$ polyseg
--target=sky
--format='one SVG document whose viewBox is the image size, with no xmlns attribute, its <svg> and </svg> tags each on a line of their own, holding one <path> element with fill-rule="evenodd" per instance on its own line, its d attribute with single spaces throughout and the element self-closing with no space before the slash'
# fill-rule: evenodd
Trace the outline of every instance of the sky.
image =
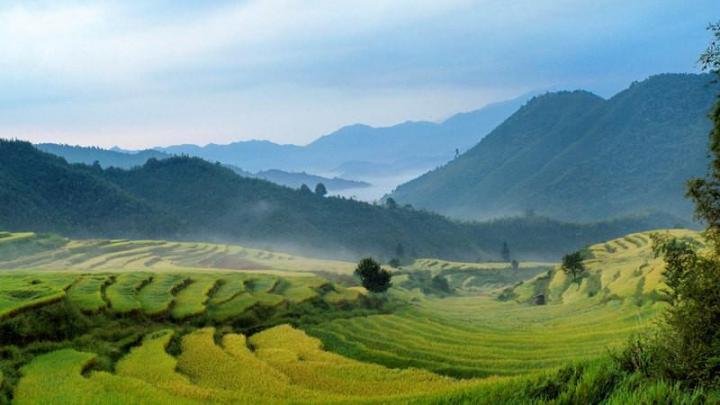
<svg viewBox="0 0 720 405">
<path fill-rule="evenodd" d="M 141 148 L 186 143 L 203 145 L 261 138 L 280 143 L 305 144 L 344 125 L 362 123 L 381 127 L 409 120 L 441 120 L 456 113 L 542 89 L 588 89 L 607 98 L 636 80 L 662 72 L 698 72 L 697 58 L 709 41 L 708 23 L 720 19 L 718 0 L 474 0 L 358 0 L 134 1 L 5 1 L 0 2 L 0 137 L 71 144 Z"/>
</svg>

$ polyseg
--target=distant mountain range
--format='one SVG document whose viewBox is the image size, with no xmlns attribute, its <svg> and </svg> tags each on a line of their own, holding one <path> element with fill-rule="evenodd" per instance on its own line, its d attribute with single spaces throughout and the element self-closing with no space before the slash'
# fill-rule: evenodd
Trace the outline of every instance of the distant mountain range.
<svg viewBox="0 0 720 405">
<path fill-rule="evenodd" d="M 657 216 L 628 218 L 611 222 L 582 225 L 560 222 L 536 216 L 483 223 L 462 223 L 449 220 L 439 215 L 407 208 L 374 205 L 337 197 L 325 197 L 276 185 L 264 180 L 242 177 L 220 164 L 189 157 L 173 157 L 161 160 L 153 159 L 133 169 L 103 168 L 98 165 L 70 164 L 61 158 L 41 151 L 26 142 L 0 140 L 0 230 L 54 232 L 76 237 L 149 238 L 184 240 L 224 241 L 324 257 L 353 258 L 370 255 L 386 260 L 402 251 L 409 257 L 435 257 L 459 260 L 498 259 L 501 244 L 508 242 L 515 258 L 553 258 L 591 243 L 658 226 L 672 226 L 675 219 Z"/>
<path fill-rule="evenodd" d="M 62 157 L 71 163 L 81 163 L 91 165 L 96 162 L 103 168 L 113 167 L 129 169 L 135 167 L 144 165 L 149 159 L 166 159 L 174 156 L 168 153 L 152 150 L 131 151 L 114 148 L 109 150 L 96 147 L 86 147 L 47 143 L 34 145 L 41 150 Z M 289 172 L 273 169 L 253 173 L 232 165 L 226 165 L 241 176 L 264 179 L 277 184 L 293 188 L 300 188 L 304 183 L 313 189 L 318 183 L 323 183 L 330 192 L 369 187 L 371 185 L 366 182 L 350 180 L 337 177 L 331 178 L 314 175 L 303 172 L 301 173 Z"/>
<path fill-rule="evenodd" d="M 687 220 L 691 218 L 692 206 L 684 197 L 686 180 L 706 173 L 708 135 L 712 122 L 706 117 L 720 90 L 720 85 L 711 83 L 712 75 L 662 74 L 632 85 L 608 100 L 584 91 L 550 93 L 534 98 L 471 149 L 447 164 L 399 187 L 390 196 L 397 201 L 462 219 L 484 219 L 533 211 L 539 214 L 570 221 L 592 221 L 649 211 L 661 211 Z"/>
<path fill-rule="evenodd" d="M 277 169 L 288 171 L 306 171 L 316 173 L 333 173 L 343 177 L 358 179 L 366 179 L 374 177 L 385 177 L 390 173 L 396 175 L 400 172 L 423 172 L 445 163 L 454 157 L 457 150 L 462 151 L 474 145 L 525 103 L 530 96 L 526 95 L 514 99 L 489 105 L 476 111 L 458 114 L 440 123 L 428 122 L 407 122 L 393 126 L 377 128 L 359 124 L 344 127 L 305 146 L 281 145 L 266 141 L 245 141 L 222 145 L 210 144 L 206 146 L 183 145 L 155 148 L 159 151 L 172 154 L 185 154 L 237 166 L 250 171 Z"/>
</svg>

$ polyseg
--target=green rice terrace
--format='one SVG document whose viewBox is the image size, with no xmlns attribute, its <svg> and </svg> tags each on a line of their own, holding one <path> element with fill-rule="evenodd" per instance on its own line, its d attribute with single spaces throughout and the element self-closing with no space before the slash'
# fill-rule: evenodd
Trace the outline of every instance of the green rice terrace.
<svg viewBox="0 0 720 405">
<path fill-rule="evenodd" d="M 596 399 L 595 388 L 603 378 L 614 378 L 608 359 L 610 353 L 650 326 L 661 310 L 664 262 L 653 255 L 649 233 L 640 233 L 588 247 L 583 252 L 588 273 L 575 282 L 554 263 L 524 262 L 514 268 L 507 263 L 462 263 L 422 258 L 393 270 L 393 287 L 385 294 L 368 293 L 352 276 L 355 263 L 314 259 L 230 245 L 156 241 L 104 240 L 70 240 L 56 236 L 30 233 L 0 233 L 0 403 L 35 404 L 375 403 L 526 403 L 562 403 Z M 647 403 L 671 395 L 677 387 L 661 384 L 637 394 L 631 385 L 604 396 L 604 403 Z M 695 231 L 671 230 L 672 236 L 703 244 Z"/>
</svg>

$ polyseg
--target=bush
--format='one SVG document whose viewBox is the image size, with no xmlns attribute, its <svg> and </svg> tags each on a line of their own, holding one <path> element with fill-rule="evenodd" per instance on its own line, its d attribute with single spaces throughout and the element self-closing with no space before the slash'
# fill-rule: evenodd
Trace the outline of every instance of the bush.
<svg viewBox="0 0 720 405">
<path fill-rule="evenodd" d="M 381 267 L 376 261 L 371 258 L 364 258 L 359 263 L 354 273 L 361 278 L 362 284 L 368 291 L 379 293 L 381 292 L 385 292 L 391 285 L 390 281 L 392 276 L 387 270 L 381 268 Z"/>
</svg>

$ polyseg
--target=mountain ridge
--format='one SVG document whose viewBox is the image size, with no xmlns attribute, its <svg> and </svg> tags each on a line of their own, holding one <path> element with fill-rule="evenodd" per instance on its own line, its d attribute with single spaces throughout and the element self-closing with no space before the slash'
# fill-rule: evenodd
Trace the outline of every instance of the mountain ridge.
<svg viewBox="0 0 720 405">
<path fill-rule="evenodd" d="M 486 219 L 531 210 L 560 219 L 574 221 L 591 221 L 648 210 L 660 210 L 688 220 L 692 214 L 691 204 L 683 199 L 685 180 L 705 173 L 707 137 L 710 126 L 707 114 L 716 97 L 709 75 L 679 74 L 661 74 L 636 83 L 606 100 L 587 92 L 550 93 L 533 99 L 494 130 L 477 145 L 446 165 L 400 186 L 390 195 L 398 201 L 463 219 Z"/>
</svg>

